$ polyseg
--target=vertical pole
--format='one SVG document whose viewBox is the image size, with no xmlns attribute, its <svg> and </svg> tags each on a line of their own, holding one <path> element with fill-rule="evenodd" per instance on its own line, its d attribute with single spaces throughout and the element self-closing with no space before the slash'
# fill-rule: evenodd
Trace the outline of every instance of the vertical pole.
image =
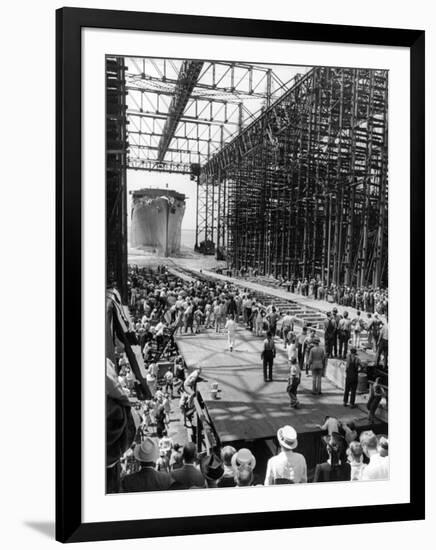
<svg viewBox="0 0 436 550">
<path fill-rule="evenodd" d="M 195 246 L 195 250 L 198 250 L 199 242 L 198 243 L 199 233 L 199 192 L 200 192 L 199 188 L 200 184 L 199 177 L 197 174 L 196 189 L 196 225 Z"/>
</svg>

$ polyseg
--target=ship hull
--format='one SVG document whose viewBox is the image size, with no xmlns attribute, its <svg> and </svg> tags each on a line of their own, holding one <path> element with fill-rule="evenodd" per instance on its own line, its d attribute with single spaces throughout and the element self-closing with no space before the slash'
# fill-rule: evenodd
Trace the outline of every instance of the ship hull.
<svg viewBox="0 0 436 550">
<path fill-rule="evenodd" d="M 131 233 L 131 245 L 134 247 L 154 247 L 158 253 L 165 256 L 169 256 L 180 252 L 181 242 L 181 227 L 185 209 L 185 201 L 174 197 L 166 196 L 151 197 L 143 194 L 140 198 L 134 198 L 132 206 Z"/>
</svg>

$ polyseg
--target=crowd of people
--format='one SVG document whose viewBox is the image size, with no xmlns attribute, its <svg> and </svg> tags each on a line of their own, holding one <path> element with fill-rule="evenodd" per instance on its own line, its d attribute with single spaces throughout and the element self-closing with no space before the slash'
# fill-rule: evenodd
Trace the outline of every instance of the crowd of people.
<svg viewBox="0 0 436 550">
<path fill-rule="evenodd" d="M 362 318 L 360 310 L 356 311 L 356 315 L 352 320 L 349 316 L 348 312 L 344 311 L 342 315 L 338 313 L 337 307 L 334 307 L 331 312 L 327 312 L 324 324 L 324 339 L 327 357 L 346 359 L 347 355 L 348 346 L 351 341 L 353 348 L 359 349 L 361 346 L 361 335 L 365 332 L 367 336 L 366 348 L 376 352 L 376 358 L 375 363 L 377 367 L 380 365 L 380 360 L 383 355 L 383 367 L 387 371 L 388 363 L 388 324 L 377 314 L 367 313 L 366 319 Z"/>
<path fill-rule="evenodd" d="M 273 368 L 277 341 L 282 343 L 288 357 L 289 373 L 286 388 L 292 408 L 299 408 L 298 388 L 303 373 L 312 376 L 312 394 L 322 394 L 321 381 L 325 371 L 328 357 L 339 355 L 347 358 L 344 405 L 354 407 L 358 373 L 361 369 L 357 355 L 360 342 L 355 333 L 365 330 L 372 335 L 371 345 L 375 344 L 380 349 L 380 340 L 386 338 L 386 342 L 378 353 L 387 360 L 387 335 L 377 313 L 366 315 L 376 328 L 370 329 L 368 323 L 348 319 L 346 313 L 341 318 L 335 310 L 327 316 L 324 333 L 325 347 L 321 343 L 315 328 L 306 325 L 299 329 L 291 311 L 281 312 L 273 305 L 264 304 L 249 290 L 242 290 L 228 282 L 199 279 L 180 278 L 171 274 L 164 265 L 153 270 L 132 266 L 129 273 L 129 309 L 133 317 L 134 329 L 145 367 L 147 384 L 152 394 L 150 399 L 136 398 L 136 382 L 126 354 L 122 351 L 117 352 L 116 363 L 109 365 L 108 369 L 117 388 L 134 405 L 131 410 L 135 428 L 129 445 L 111 466 L 117 465 L 118 475 L 108 475 L 110 492 L 127 491 L 148 491 L 175 488 L 244 486 L 283 483 L 299 483 L 308 481 L 306 461 L 303 455 L 295 451 L 298 436 L 292 427 L 284 426 L 276 435 L 282 451 L 269 461 L 265 478 L 261 479 L 255 474 L 256 459 L 248 449 L 223 448 L 208 455 L 197 455 L 195 444 L 189 443 L 182 446 L 168 438 L 170 417 L 176 397 L 185 427 L 191 427 L 197 384 L 205 380 L 200 367 L 189 372 L 175 345 L 174 335 L 178 333 L 196 334 L 206 329 L 227 333 L 227 348 L 231 353 L 238 344 L 236 337 L 237 327 L 241 323 L 258 337 L 265 337 L 261 357 L 265 382 L 273 379 Z M 350 439 L 350 427 L 338 421 L 335 430 L 319 427 L 328 432 L 325 438 L 326 461 L 316 468 L 312 481 L 334 481 L 342 479 L 365 479 L 364 470 L 370 475 L 382 445 L 387 446 L 387 438 L 379 439 L 370 431 Z M 371 422 L 383 395 L 383 388 L 379 381 L 372 385 L 368 412 Z M 344 342 L 343 330 L 350 330 L 349 338 Z M 353 346 L 347 354 L 347 346 L 352 337 Z M 161 359 L 165 360 L 165 370 L 160 369 Z M 386 460 L 381 469 L 386 473 Z"/>
<path fill-rule="evenodd" d="M 303 454 L 298 451 L 298 434 L 290 424 L 282 427 L 277 431 L 278 453 L 268 460 L 265 474 L 258 474 L 256 470 L 257 459 L 248 448 L 237 449 L 228 445 L 210 452 L 198 453 L 195 443 L 189 442 L 183 445 L 173 444 L 170 438 L 163 438 L 159 441 L 153 437 L 147 436 L 131 447 L 122 460 L 122 472 L 119 488 L 119 492 L 138 492 L 185 489 L 246 487 L 315 482 L 382 480 L 389 478 L 389 452 L 388 437 L 384 435 L 377 435 L 372 431 L 362 431 L 359 436 L 355 426 L 352 422 L 343 425 L 337 418 L 326 418 L 324 425 L 319 427 L 326 433 L 322 437 L 325 460 L 317 464 L 310 479 L 306 460 Z"/>
<path fill-rule="evenodd" d="M 333 283 L 328 284 L 319 277 L 315 278 L 293 277 L 285 278 L 280 275 L 276 278 L 272 273 L 267 278 L 280 286 L 285 287 L 287 291 L 309 297 L 316 300 L 323 300 L 340 305 L 357 309 L 369 313 L 377 313 L 380 315 L 388 315 L 388 292 L 385 288 L 369 286 L 353 286 L 342 284 L 338 285 Z M 257 269 L 241 267 L 239 270 L 229 269 L 230 273 L 243 277 L 249 276 L 258 277 L 259 273 Z"/>
</svg>

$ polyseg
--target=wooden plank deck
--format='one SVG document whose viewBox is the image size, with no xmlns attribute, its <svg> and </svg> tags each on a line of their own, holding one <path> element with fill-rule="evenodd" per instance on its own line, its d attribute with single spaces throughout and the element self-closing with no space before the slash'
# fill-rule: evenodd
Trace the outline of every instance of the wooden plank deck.
<svg viewBox="0 0 436 550">
<path fill-rule="evenodd" d="M 205 402 L 216 429 L 222 442 L 263 439 L 274 437 L 279 427 L 289 423 L 300 433 L 319 431 L 318 424 L 322 424 L 326 415 L 338 417 L 345 422 L 353 420 L 360 427 L 366 426 L 366 396 L 357 396 L 356 403 L 359 408 L 353 409 L 343 407 L 342 391 L 324 377 L 321 397 L 312 395 L 311 390 L 312 378 L 303 373 L 299 391 L 300 410 L 290 409 L 286 386 L 288 369 L 286 356 L 282 344 L 276 339 L 277 354 L 273 372 L 273 382 L 264 382 L 260 356 L 263 338 L 255 336 L 248 330 L 238 326 L 235 351 L 229 352 L 227 344 L 227 335 L 223 333 L 217 334 L 212 329 L 196 335 L 177 335 L 176 341 L 188 367 L 202 366 L 204 375 L 209 381 L 200 383 L 198 388 Z M 212 382 L 217 382 L 221 390 L 219 399 L 213 399 L 210 391 Z"/>
</svg>

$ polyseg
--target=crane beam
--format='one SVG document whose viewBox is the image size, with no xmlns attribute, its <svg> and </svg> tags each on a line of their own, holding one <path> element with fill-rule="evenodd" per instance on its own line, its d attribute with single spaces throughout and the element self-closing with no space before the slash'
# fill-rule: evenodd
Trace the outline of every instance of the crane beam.
<svg viewBox="0 0 436 550">
<path fill-rule="evenodd" d="M 185 60 L 181 66 L 177 81 L 173 98 L 169 107 L 167 118 L 164 125 L 163 136 L 160 138 L 158 152 L 158 160 L 162 161 L 164 158 L 177 127 L 186 107 L 187 103 L 200 75 L 201 70 L 203 66 L 203 62 Z"/>
</svg>

